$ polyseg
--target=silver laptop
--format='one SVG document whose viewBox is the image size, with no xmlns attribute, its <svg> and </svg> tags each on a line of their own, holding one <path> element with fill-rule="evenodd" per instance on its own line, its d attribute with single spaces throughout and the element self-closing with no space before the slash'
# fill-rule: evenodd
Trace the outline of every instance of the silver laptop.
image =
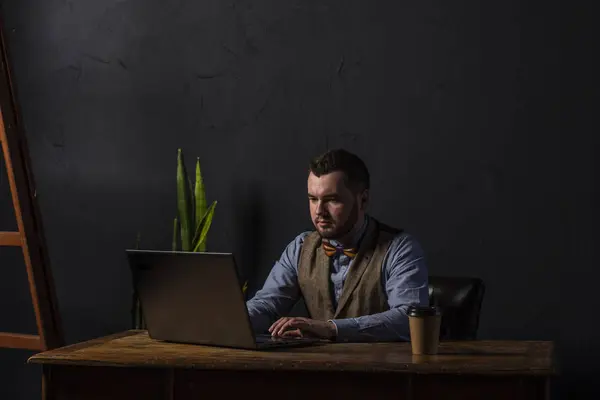
<svg viewBox="0 0 600 400">
<path fill-rule="evenodd" d="M 143 250 L 126 250 L 132 274 L 134 288 L 138 294 L 146 326 L 150 337 L 154 339 L 173 342 L 251 349 L 262 349 L 292 346 L 308 345 L 320 341 L 314 338 L 273 338 L 269 335 L 255 335 L 252 329 L 233 255 L 229 253 L 201 253 Z"/>
</svg>

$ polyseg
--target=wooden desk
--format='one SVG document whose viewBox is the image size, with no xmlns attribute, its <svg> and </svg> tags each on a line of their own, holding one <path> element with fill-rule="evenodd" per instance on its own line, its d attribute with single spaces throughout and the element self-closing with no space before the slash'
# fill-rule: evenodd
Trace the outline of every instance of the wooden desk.
<svg viewBox="0 0 600 400">
<path fill-rule="evenodd" d="M 37 354 L 28 361 L 43 364 L 45 400 L 142 399 L 146 400 L 215 399 L 275 399 L 421 399 L 548 399 L 549 379 L 554 373 L 553 346 L 550 342 L 487 341 L 461 342 L 443 342 L 437 356 L 412 356 L 409 343 L 383 343 L 365 344 L 325 343 L 310 347 L 264 351 L 252 351 L 167 343 L 151 340 L 144 331 L 129 331 Z"/>
</svg>

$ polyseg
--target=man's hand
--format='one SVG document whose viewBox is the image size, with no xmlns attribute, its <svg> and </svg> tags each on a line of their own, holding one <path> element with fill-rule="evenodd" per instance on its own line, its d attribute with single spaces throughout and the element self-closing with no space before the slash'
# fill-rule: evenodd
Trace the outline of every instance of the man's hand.
<svg viewBox="0 0 600 400">
<path fill-rule="evenodd" d="M 304 337 L 302 336 L 316 337 L 326 339 L 333 339 L 336 335 L 336 328 L 334 323 L 329 321 L 322 321 L 299 317 L 285 317 L 278 320 L 269 328 L 269 332 L 275 337 Z"/>
</svg>

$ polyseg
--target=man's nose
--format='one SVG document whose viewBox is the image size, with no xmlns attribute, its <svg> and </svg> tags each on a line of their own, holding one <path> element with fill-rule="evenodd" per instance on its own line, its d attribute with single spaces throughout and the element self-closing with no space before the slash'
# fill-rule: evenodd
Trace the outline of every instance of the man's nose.
<svg viewBox="0 0 600 400">
<path fill-rule="evenodd" d="M 322 215 L 324 212 L 325 211 L 323 202 L 322 201 L 318 201 L 317 203 L 316 212 L 317 215 Z"/>
</svg>

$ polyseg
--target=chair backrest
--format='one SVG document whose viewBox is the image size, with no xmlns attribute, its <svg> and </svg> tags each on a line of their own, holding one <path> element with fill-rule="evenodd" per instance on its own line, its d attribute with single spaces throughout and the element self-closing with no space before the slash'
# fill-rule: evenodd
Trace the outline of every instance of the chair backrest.
<svg viewBox="0 0 600 400">
<path fill-rule="evenodd" d="M 485 290 L 484 282 L 480 278 L 429 276 L 429 294 L 430 304 L 436 304 L 442 311 L 442 316 L 440 338 L 443 340 L 475 340 L 477 335 L 481 307 Z"/>
</svg>

